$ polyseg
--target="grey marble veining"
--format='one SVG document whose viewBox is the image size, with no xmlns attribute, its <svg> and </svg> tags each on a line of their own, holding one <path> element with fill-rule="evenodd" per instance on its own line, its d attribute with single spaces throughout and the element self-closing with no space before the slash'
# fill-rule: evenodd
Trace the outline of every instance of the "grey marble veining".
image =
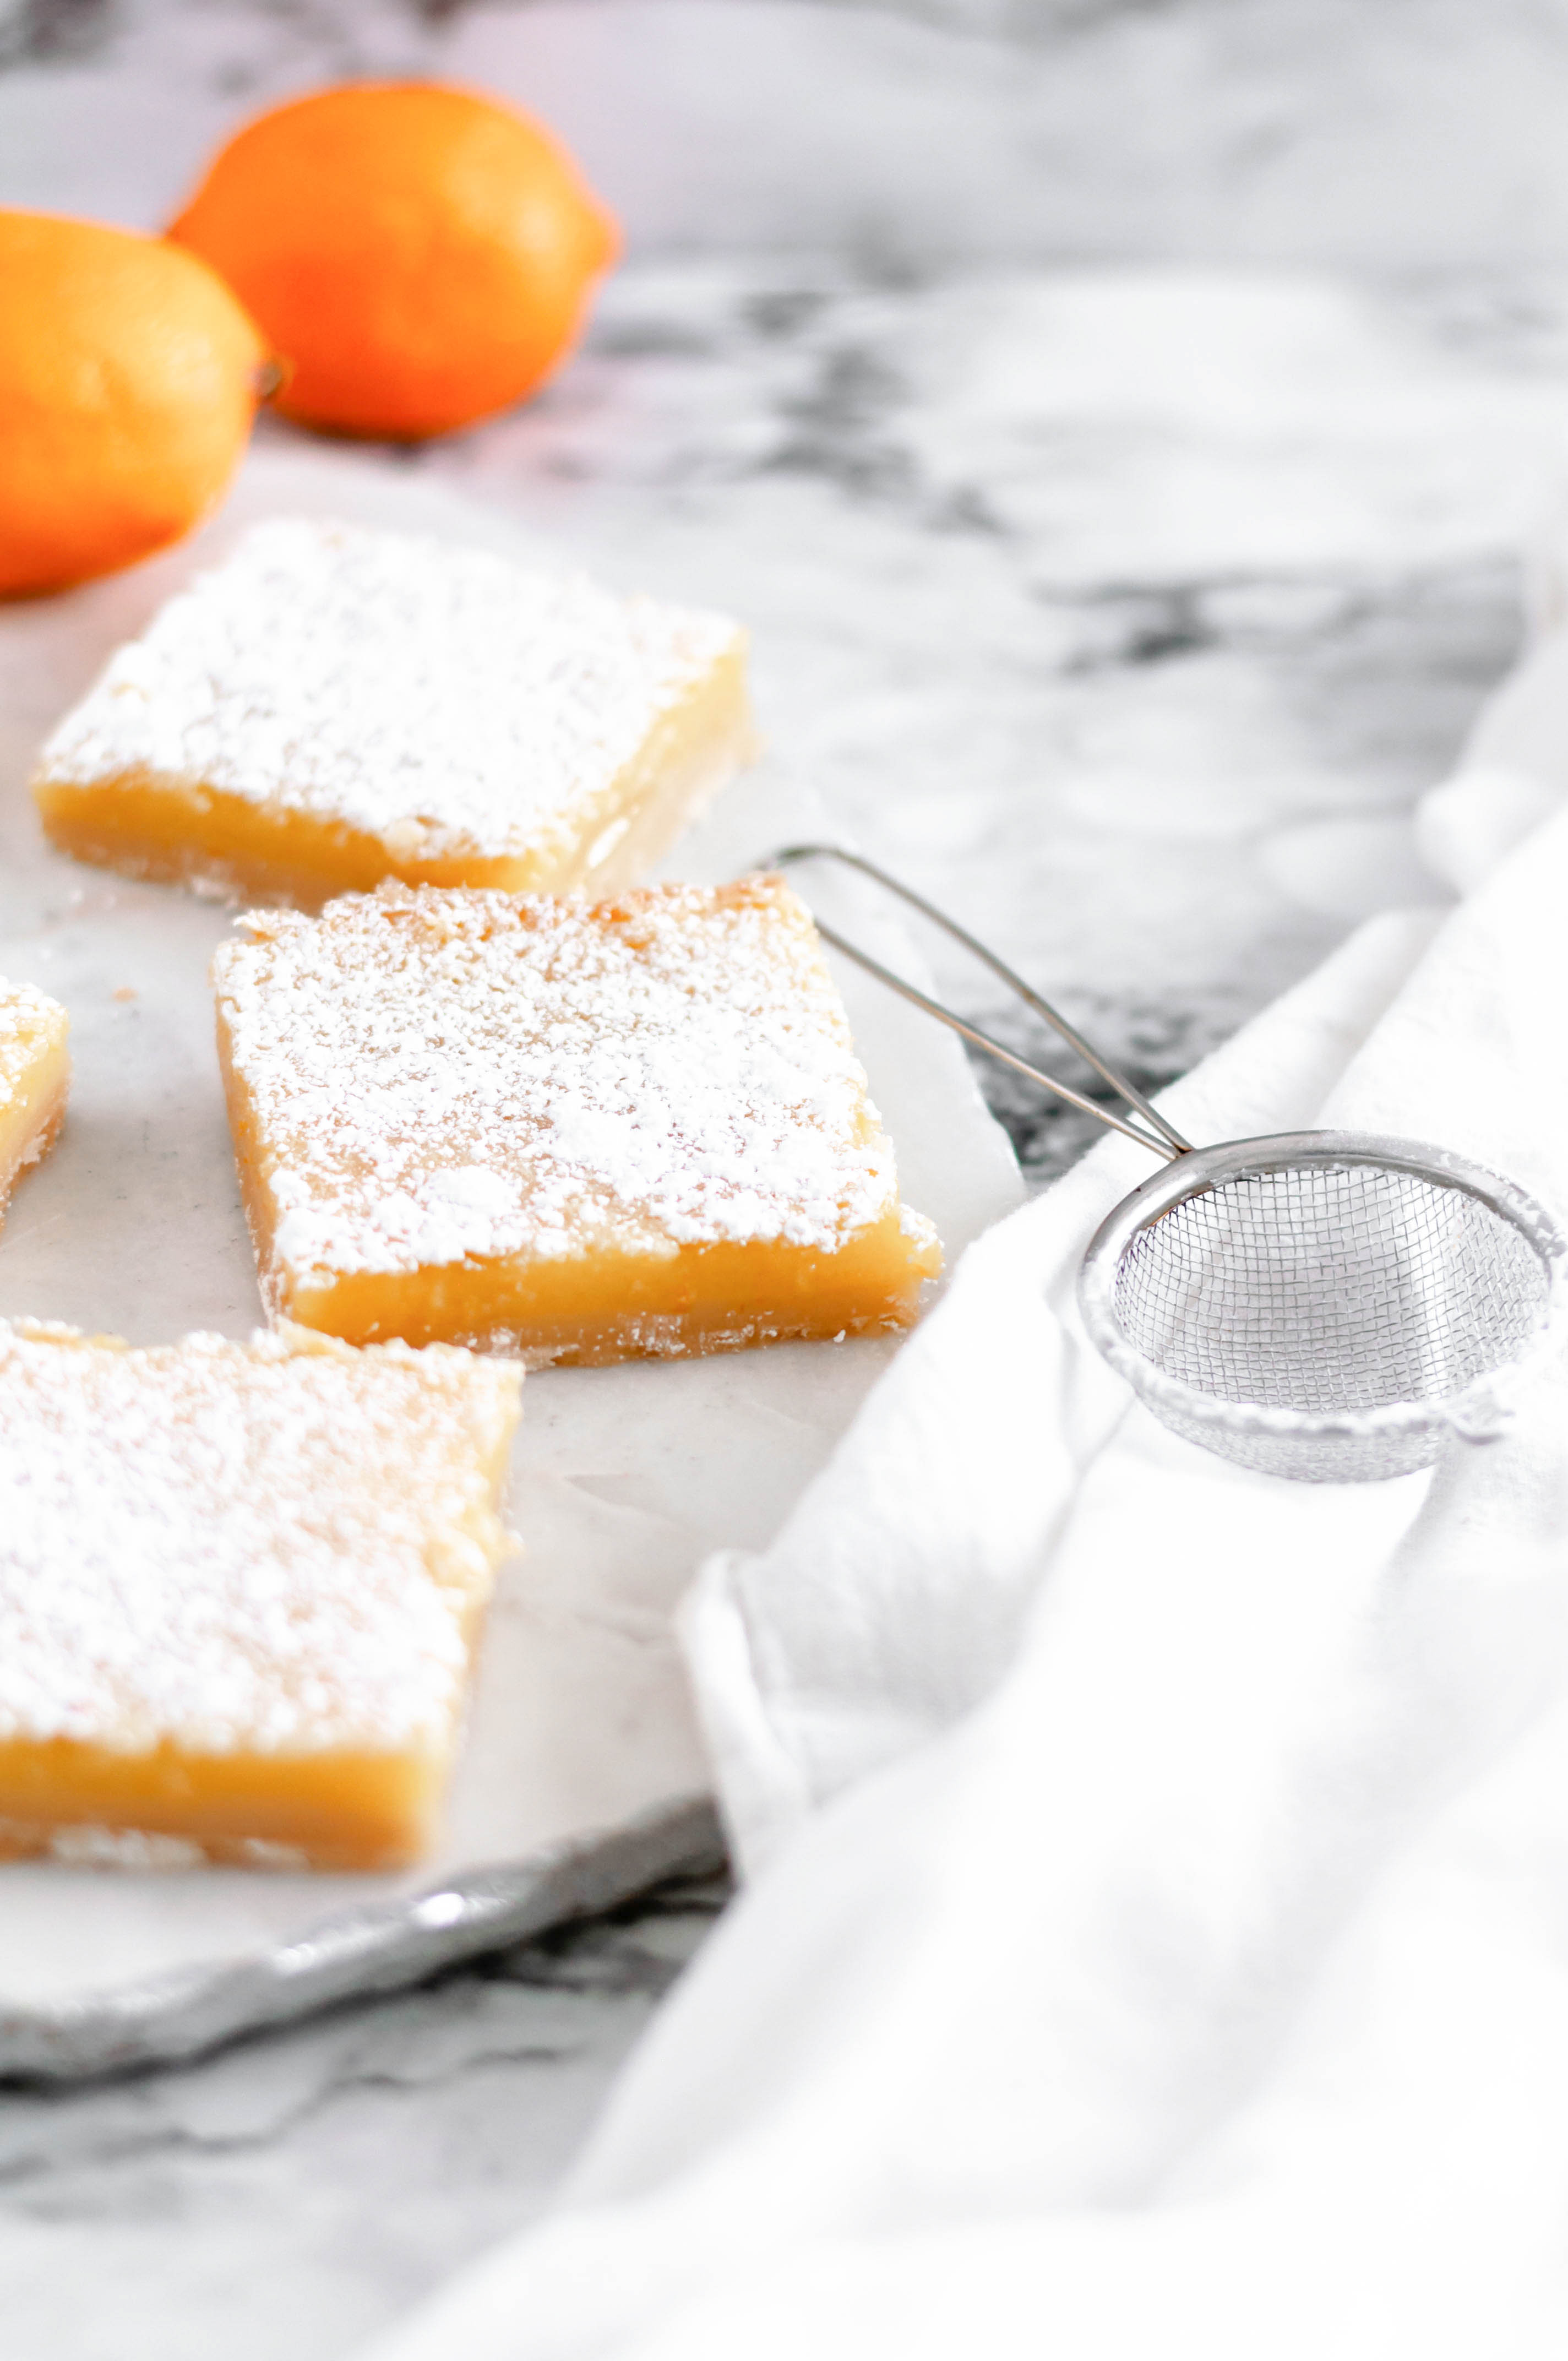
<svg viewBox="0 0 1568 2361">
<path fill-rule="evenodd" d="M 1552 493 L 1561 434 L 1556 292 L 1538 288 L 1530 322 L 1491 331 L 1458 287 L 1360 293 L 1307 279 L 981 274 L 889 288 L 838 269 L 770 260 L 633 268 L 609 291 L 587 355 L 529 411 L 414 463 L 473 489 L 504 489 L 599 564 L 726 600 L 753 624 L 763 725 L 777 753 L 820 786 L 860 841 L 976 927 L 1150 1080 L 1169 1078 L 1322 956 L 1357 918 L 1393 903 L 1436 898 L 1409 838 L 1409 806 L 1452 761 L 1479 697 L 1510 661 L 1520 633 L 1518 546 Z M 1004 1078 L 992 1087 L 1027 1161 L 1049 1172 L 1082 1135 Z M 987 984 L 936 942 L 934 963 L 959 1005 L 1019 1041 L 1031 1038 Z"/>
<path fill-rule="evenodd" d="M 192 2067 L 49 2093 L 14 2089 L 0 2095 L 0 2346 L 16 2361 L 334 2361 L 457 2265 L 542 2208 L 581 2140 L 609 2078 L 710 1922 L 722 1889 L 674 1884 L 634 1909 L 490 1958 L 418 1991 L 331 2013 L 289 2034 L 244 2042 Z"/>
<path fill-rule="evenodd" d="M 335 76 L 443 71 L 508 91 L 561 126 L 648 251 L 811 244 L 916 268 L 1131 255 L 1405 267 L 1544 262 L 1568 255 L 1568 45 L 1560 0 L 0 0 L 0 51 L 14 88 L 0 99 L 0 201 L 49 203 L 148 221 L 165 215 L 231 112 Z"/>
<path fill-rule="evenodd" d="M 395 465 L 510 509 L 611 577 L 730 606 L 752 625 L 763 720 L 775 752 L 824 790 L 847 831 L 975 924 L 1148 1081 L 1178 1072 L 1378 907 L 1442 896 L 1417 862 L 1408 818 L 1519 642 L 1522 547 L 1561 496 L 1568 356 L 1568 0 L 916 0 L 889 7 L 788 0 L 0 0 L 0 198 L 156 225 L 228 122 L 274 95 L 343 73 L 445 71 L 510 92 L 559 124 L 628 219 L 633 259 L 606 292 L 586 353 L 527 411 Z M 665 1982 L 701 1936 L 717 1897 L 688 1892 L 181 2070 L 59 2092 L 0 2090 L 0 2268 L 6 2361 L 335 2361 L 433 2280 L 544 2203 Z M 989 1083 L 1032 1170 L 1044 1177 L 1083 1145 L 1083 1131 L 1003 1077 Z M 942 983 L 969 1012 L 1029 1039 L 973 976 L 934 946 Z M 269 427 L 274 455 L 311 447 Z"/>
</svg>

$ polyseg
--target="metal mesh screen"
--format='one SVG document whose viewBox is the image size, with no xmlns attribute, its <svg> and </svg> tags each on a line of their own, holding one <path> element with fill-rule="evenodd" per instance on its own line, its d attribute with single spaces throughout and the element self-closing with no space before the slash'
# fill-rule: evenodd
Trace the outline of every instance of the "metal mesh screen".
<svg viewBox="0 0 1568 2361">
<path fill-rule="evenodd" d="M 1304 1164 L 1231 1178 L 1185 1198 L 1135 1235 L 1120 1259 L 1113 1292 L 1117 1321 L 1128 1341 L 1160 1369 L 1222 1400 L 1332 1412 L 1438 1399 L 1511 1360 L 1531 1335 L 1549 1292 L 1548 1272 L 1529 1239 L 1508 1220 L 1464 1191 L 1378 1164 Z"/>
</svg>

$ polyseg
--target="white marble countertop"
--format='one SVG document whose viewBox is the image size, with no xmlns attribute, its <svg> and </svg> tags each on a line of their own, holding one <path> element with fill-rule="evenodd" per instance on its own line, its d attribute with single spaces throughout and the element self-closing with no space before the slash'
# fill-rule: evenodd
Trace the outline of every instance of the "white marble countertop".
<svg viewBox="0 0 1568 2361">
<path fill-rule="evenodd" d="M 610 577 L 733 608 L 752 625 L 766 731 L 869 848 L 967 918 L 1150 1079 L 1178 1071 L 1377 907 L 1442 896 L 1418 863 L 1407 818 L 1519 644 L 1523 547 L 1560 499 L 1568 390 L 1568 183 L 1528 179 L 1515 134 L 1568 94 L 1564 46 L 1520 0 L 1484 12 L 1416 0 L 1362 38 L 1343 8 L 1336 81 L 1307 0 L 1128 7 L 936 5 L 906 15 L 763 0 L 588 0 L 528 8 L 0 2 L 0 198 L 155 223 L 221 125 L 276 92 L 347 71 L 436 67 L 530 95 L 569 131 L 632 225 L 632 258 L 608 291 L 586 354 L 528 411 L 434 451 L 378 459 L 508 504 Z M 0 2268 L 7 2361 L 332 2361 L 550 2193 L 628 2046 L 716 1905 L 691 1892 L 177 2071 L 68 2092 L 0 2092 Z M 1003 1080 L 992 1087 L 1033 1171 L 1058 1170 L 1082 1136 Z M 269 426 L 270 456 L 298 456 L 303 499 L 345 458 Z M 1027 1039 L 979 981 L 938 960 L 964 1007 Z M 1177 92 L 1186 116 L 1092 97 L 1112 68 L 1129 90 Z M 1442 170 L 1462 89 L 1475 104 L 1463 171 Z"/>
</svg>

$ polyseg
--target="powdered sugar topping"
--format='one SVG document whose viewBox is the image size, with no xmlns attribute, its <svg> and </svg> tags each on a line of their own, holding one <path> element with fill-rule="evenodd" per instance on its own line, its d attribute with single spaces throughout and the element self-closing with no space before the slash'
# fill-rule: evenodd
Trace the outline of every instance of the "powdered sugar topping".
<svg viewBox="0 0 1568 2361">
<path fill-rule="evenodd" d="M 193 1752 L 302 1752 L 343 1746 L 377 1750 L 449 1739 L 467 1664 L 465 1624 L 485 1597 L 506 1540 L 495 1514 L 490 1467 L 516 1417 L 519 1370 L 445 1347 L 353 1352 L 321 1341 L 303 1350 L 266 1336 L 248 1347 L 202 1335 L 154 1351 L 86 1343 L 71 1332 L 0 1323 L 0 1737 L 73 1740 L 136 1752 L 165 1741 Z"/>
<path fill-rule="evenodd" d="M 896 1203 L 895 1170 L 807 913 L 780 880 L 757 879 L 721 888 L 655 887 L 597 907 L 538 897 L 389 885 L 332 904 L 318 920 L 269 912 L 242 921 L 253 939 L 224 947 L 214 969 L 230 1056 L 259 1137 L 276 1216 L 274 1260 L 290 1272 L 402 1271 L 475 1257 L 570 1255 L 602 1246 L 666 1257 L 686 1244 L 775 1239 L 830 1252 Z"/>
<path fill-rule="evenodd" d="M 28 1095 L 28 1085 L 45 1055 L 65 1037 L 67 1019 L 60 1005 L 33 986 L 0 978 L 0 1112 Z"/>
<path fill-rule="evenodd" d="M 255 527 L 229 561 L 165 605 L 142 638 L 125 646 L 43 749 L 41 778 L 86 785 L 132 770 L 332 819 L 380 837 L 392 857 L 516 857 L 591 816 L 665 712 L 742 642 L 738 627 L 723 617 L 610 594 L 583 577 L 538 575 L 492 553 L 428 539 L 292 518 Z"/>
</svg>

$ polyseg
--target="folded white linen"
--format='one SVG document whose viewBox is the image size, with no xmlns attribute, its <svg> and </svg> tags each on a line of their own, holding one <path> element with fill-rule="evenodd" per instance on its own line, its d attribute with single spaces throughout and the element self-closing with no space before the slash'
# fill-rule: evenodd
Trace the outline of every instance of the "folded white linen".
<svg viewBox="0 0 1568 2361">
<path fill-rule="evenodd" d="M 686 1612 L 687 1646 L 727 1806 L 752 1884 L 652 2030 L 552 2223 L 468 2274 L 377 2351 L 380 2361 L 762 2361 L 810 2349 L 828 2361 L 976 2353 L 1122 2361 L 1158 2349 L 1218 2361 L 1395 2361 L 1461 2353 L 1559 2361 L 1568 2326 L 1568 1381 L 1556 1367 L 1499 1444 L 1455 1447 L 1436 1472 L 1380 1486 L 1311 1488 L 1246 1475 L 1166 1436 L 1086 1345 L 1072 1301 L 1077 1257 L 1105 1209 L 1150 1168 L 1137 1148 L 1110 1138 L 1059 1185 L 971 1247 L 943 1305 L 901 1356 L 770 1552 L 710 1564 Z M 1323 1122 L 1432 1138 L 1494 1166 L 1568 1212 L 1568 818 L 1548 821 L 1454 912 L 1380 919 L 1167 1096 L 1172 1117 L 1199 1140 Z"/>
<path fill-rule="evenodd" d="M 683 1613 L 687 1655 L 736 1856 L 748 1873 L 811 1811 L 843 1785 L 950 1723 L 994 1686 L 1015 1653 L 1021 1622 L 1082 1476 L 1131 1411 L 1133 1397 L 1085 1340 L 1073 1301 L 1077 1269 L 1087 1243 L 1110 1206 L 1157 1168 L 1151 1155 L 1111 1134 L 1063 1181 L 988 1233 L 966 1254 L 953 1287 L 870 1398 L 848 1440 L 763 1556 L 726 1554 L 708 1562 Z M 1435 916 L 1425 912 L 1372 921 L 1340 954 L 1167 1094 L 1173 1121 L 1199 1141 L 1313 1125 L 1328 1093 L 1430 939 Z"/>
</svg>

